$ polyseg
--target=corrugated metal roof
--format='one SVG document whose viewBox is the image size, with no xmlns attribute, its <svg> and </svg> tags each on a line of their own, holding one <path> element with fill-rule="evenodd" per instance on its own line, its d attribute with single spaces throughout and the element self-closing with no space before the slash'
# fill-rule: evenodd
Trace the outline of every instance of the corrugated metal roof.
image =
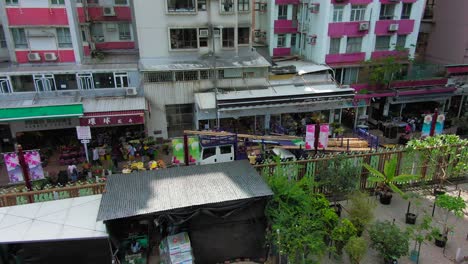
<svg viewBox="0 0 468 264">
<path fill-rule="evenodd" d="M 98 214 L 97 220 L 109 220 L 166 211 L 181 208 L 246 199 L 257 197 L 271 196 L 273 193 L 257 172 L 246 160 L 206 165 L 186 166 L 153 171 L 148 171 L 131 174 L 122 174 L 109 176 Z"/>
<path fill-rule="evenodd" d="M 53 98 L 37 98 L 18 100 L 0 100 L 0 108 L 13 108 L 34 107 L 42 106 L 59 105 L 63 105 L 80 104 L 80 98 L 74 97 L 55 97 Z"/>
<path fill-rule="evenodd" d="M 113 97 L 109 98 L 92 98 L 83 100 L 83 109 L 85 113 L 102 112 L 120 111 L 135 110 L 147 110 L 147 106 L 146 101 L 144 97 Z"/>
</svg>

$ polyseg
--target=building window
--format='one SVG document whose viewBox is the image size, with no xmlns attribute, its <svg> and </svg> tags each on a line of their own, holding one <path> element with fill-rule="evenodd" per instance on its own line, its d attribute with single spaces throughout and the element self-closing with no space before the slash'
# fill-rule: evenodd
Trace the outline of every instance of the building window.
<svg viewBox="0 0 468 264">
<path fill-rule="evenodd" d="M 278 35 L 277 38 L 277 46 L 278 48 L 283 47 L 287 46 L 286 45 L 286 35 L 282 34 L 280 35 Z"/>
<path fill-rule="evenodd" d="M 167 0 L 167 5 L 169 13 L 170 12 L 195 12 L 195 0 Z"/>
<path fill-rule="evenodd" d="M 120 23 L 119 25 L 118 23 L 119 36 L 119 40 L 131 40 L 132 38 L 131 30 L 130 25 L 131 24 L 124 23 Z"/>
<path fill-rule="evenodd" d="M 32 92 L 36 91 L 36 86 L 35 88 L 34 80 L 32 75 L 24 75 L 20 76 L 12 76 L 10 77 L 11 81 L 11 84 L 14 92 Z"/>
<path fill-rule="evenodd" d="M 246 27 L 247 28 L 243 28 L 239 27 L 238 30 L 238 44 L 249 44 L 250 42 L 250 28 Z"/>
<path fill-rule="evenodd" d="M 288 5 L 278 5 L 278 19 L 284 19 L 282 20 L 287 19 L 288 13 Z"/>
<path fill-rule="evenodd" d="M 394 18 L 395 4 L 382 4 L 381 6 L 379 19 L 382 20 L 390 20 Z"/>
<path fill-rule="evenodd" d="M 0 24 L 0 48 L 5 48 L 7 47 L 7 43 L 6 42 L 4 33 L 3 28 Z"/>
<path fill-rule="evenodd" d="M 5 0 L 6 5 L 18 5 L 18 0 Z"/>
<path fill-rule="evenodd" d="M 347 68 L 343 69 L 344 71 L 344 73 L 341 84 L 352 84 L 357 83 L 358 79 L 359 68 L 355 67 L 356 68 Z"/>
<path fill-rule="evenodd" d="M 291 47 L 295 47 L 296 46 L 297 38 L 297 34 L 292 34 L 291 37 Z"/>
<path fill-rule="evenodd" d="M 412 5 L 412 3 L 403 3 L 402 11 L 401 15 L 401 19 L 409 19 L 411 15 Z"/>
<path fill-rule="evenodd" d="M 348 37 L 347 42 L 346 53 L 354 53 L 361 52 L 362 41 L 362 37 Z"/>
<path fill-rule="evenodd" d="M 200 80 L 207 80 L 212 78 L 213 74 L 213 72 L 209 70 L 200 70 Z"/>
<path fill-rule="evenodd" d="M 407 37 L 406 35 L 399 35 L 397 36 L 396 49 L 404 49 L 406 45 L 406 41 Z"/>
<path fill-rule="evenodd" d="M 173 72 L 150 72 L 144 74 L 145 82 L 155 83 L 162 82 L 172 82 L 173 80 Z"/>
<path fill-rule="evenodd" d="M 198 0 L 197 3 L 198 12 L 199 11 L 206 11 L 207 9 L 207 7 L 206 0 Z"/>
<path fill-rule="evenodd" d="M 115 88 L 115 83 L 114 74 L 112 73 L 93 73 L 94 87 L 97 88 Z"/>
<path fill-rule="evenodd" d="M 63 5 L 65 4 L 65 0 L 50 0 L 50 4 L 53 5 Z"/>
<path fill-rule="evenodd" d="M 222 47 L 225 48 L 233 48 L 234 46 L 234 28 L 223 28 L 222 31 Z"/>
<path fill-rule="evenodd" d="M 54 77 L 57 87 L 57 90 L 77 90 L 78 88 L 78 84 L 76 78 L 76 74 L 55 74 Z"/>
<path fill-rule="evenodd" d="M 114 0 L 114 4 L 117 5 L 121 5 L 125 6 L 128 5 L 128 0 Z"/>
<path fill-rule="evenodd" d="M 220 2 L 221 6 L 221 10 L 220 8 L 221 13 L 230 13 L 234 12 L 234 0 L 221 0 Z"/>
<path fill-rule="evenodd" d="M 92 24 L 91 27 L 91 31 L 92 39 L 95 41 L 93 42 L 99 43 L 104 42 L 104 34 L 102 24 Z"/>
<path fill-rule="evenodd" d="M 15 48 L 21 49 L 26 48 L 28 48 L 28 43 L 26 38 L 25 29 L 23 28 L 12 28 L 11 31 L 15 45 Z"/>
<path fill-rule="evenodd" d="M 71 36 L 69 28 L 56 28 L 58 45 L 60 48 L 68 48 L 72 47 L 72 43 Z"/>
<path fill-rule="evenodd" d="M 168 137 L 173 138 L 171 137 L 183 136 L 183 130 L 191 130 L 193 127 L 193 104 L 179 104 L 177 105 L 165 105 L 166 110 L 167 128 L 168 133 Z"/>
<path fill-rule="evenodd" d="M 250 10 L 250 5 L 249 1 L 251 0 L 238 0 L 238 11 L 242 12 L 246 12 Z"/>
<path fill-rule="evenodd" d="M 366 5 L 352 5 L 351 10 L 351 14 L 350 21 L 363 21 L 364 19 L 366 9 Z"/>
<path fill-rule="evenodd" d="M 340 52 L 340 50 L 341 38 L 331 38 L 330 41 L 330 47 L 329 54 L 339 54 Z"/>
<path fill-rule="evenodd" d="M 342 5 L 334 5 L 333 8 L 333 22 L 342 22 L 343 20 L 343 16 L 344 6 Z"/>
<path fill-rule="evenodd" d="M 197 29 L 170 29 L 170 33 L 171 49 L 194 49 L 198 48 L 197 43 Z"/>
<path fill-rule="evenodd" d="M 178 71 L 176 72 L 175 73 L 175 80 L 178 81 L 193 81 L 198 80 L 198 71 Z"/>
<path fill-rule="evenodd" d="M 375 50 L 389 50 L 390 46 L 390 36 L 378 36 L 377 35 L 376 40 Z"/>
</svg>

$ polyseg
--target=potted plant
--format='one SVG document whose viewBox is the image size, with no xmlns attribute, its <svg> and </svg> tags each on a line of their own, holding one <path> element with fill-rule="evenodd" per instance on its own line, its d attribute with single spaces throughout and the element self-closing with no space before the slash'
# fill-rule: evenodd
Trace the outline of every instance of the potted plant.
<svg viewBox="0 0 468 264">
<path fill-rule="evenodd" d="M 348 254 L 351 264 L 358 264 L 362 260 L 365 255 L 367 251 L 368 244 L 366 240 L 364 238 L 360 237 L 351 237 L 348 242 L 345 246 L 345 252 Z"/>
<path fill-rule="evenodd" d="M 357 230 L 357 236 L 361 236 L 365 228 L 374 218 L 373 211 L 375 207 L 375 204 L 373 200 L 368 199 L 369 196 L 365 193 L 359 192 L 355 192 L 349 196 L 349 200 L 351 201 L 351 205 L 348 209 L 348 217 Z"/>
<path fill-rule="evenodd" d="M 410 253 L 410 259 L 415 262 L 418 262 L 418 258 L 419 260 L 421 246 L 424 241 L 428 241 L 432 239 L 433 235 L 432 237 L 431 228 L 432 219 L 429 215 L 425 215 L 422 219 L 420 224 L 416 225 L 412 228 L 410 228 L 410 235 L 412 239 L 414 242 L 414 246 Z"/>
<path fill-rule="evenodd" d="M 338 255 L 341 255 L 343 247 L 346 245 L 350 238 L 356 236 L 357 232 L 357 230 L 351 222 L 350 220 L 346 219 L 342 219 L 335 227 L 332 231 L 331 236 L 331 237 L 335 244 L 335 248 Z"/>
<path fill-rule="evenodd" d="M 395 156 L 385 163 L 383 173 L 375 169 L 368 164 L 362 164 L 371 174 L 366 180 L 377 184 L 376 191 L 379 195 L 381 204 L 387 205 L 391 203 L 392 196 L 391 192 L 396 192 L 403 196 L 403 192 L 397 187 L 395 183 L 406 183 L 412 180 L 416 180 L 420 177 L 418 175 L 402 174 L 397 176 L 397 165 L 398 161 L 396 156 Z"/>
<path fill-rule="evenodd" d="M 421 203 L 419 194 L 412 192 L 408 192 L 410 193 L 407 193 L 402 197 L 408 200 L 408 204 L 407 211 L 405 215 L 405 223 L 408 224 L 412 224 L 412 225 L 416 224 L 417 214 L 417 209 L 413 214 L 410 210 L 412 203 L 417 208 L 419 207 Z"/>
<path fill-rule="evenodd" d="M 409 246 L 409 235 L 407 232 L 400 230 L 400 228 L 389 221 L 384 221 L 382 222 L 378 221 L 371 225 L 369 229 L 369 233 L 371 241 L 371 247 L 377 250 L 381 255 L 384 259 L 384 263 L 388 264 L 396 263 L 399 258 L 408 254 Z"/>
<path fill-rule="evenodd" d="M 438 229 L 433 230 L 433 234 L 435 239 L 435 245 L 441 247 L 445 247 L 448 237 L 449 228 L 448 227 L 448 218 L 451 212 L 457 217 L 463 217 L 463 211 L 466 207 L 465 201 L 460 197 L 456 197 L 445 194 L 437 196 L 435 203 L 437 206 L 446 210 L 442 230 Z"/>
</svg>

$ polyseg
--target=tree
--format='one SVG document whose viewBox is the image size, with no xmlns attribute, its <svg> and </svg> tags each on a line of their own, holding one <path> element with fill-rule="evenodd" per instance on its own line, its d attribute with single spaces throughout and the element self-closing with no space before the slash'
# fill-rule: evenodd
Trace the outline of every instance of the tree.
<svg viewBox="0 0 468 264">
<path fill-rule="evenodd" d="M 403 174 L 396 176 L 397 169 L 397 165 L 398 161 L 396 156 L 395 156 L 385 163 L 383 173 L 375 169 L 367 164 L 362 164 L 372 175 L 367 178 L 367 181 L 377 183 L 377 189 L 380 193 L 381 196 L 391 196 L 388 192 L 392 191 L 404 196 L 404 194 L 394 183 L 406 183 L 412 180 L 417 180 L 415 179 L 421 178 L 417 175 Z"/>
<path fill-rule="evenodd" d="M 368 199 L 369 196 L 365 193 L 359 192 L 355 192 L 349 196 L 349 200 L 351 201 L 351 205 L 348 209 L 348 217 L 357 230 L 357 234 L 360 236 L 364 230 L 367 225 L 372 221 L 374 217 L 373 212 L 375 205 L 374 201 Z"/>
<path fill-rule="evenodd" d="M 342 219 L 338 225 L 333 229 L 331 236 L 333 240 L 335 243 L 336 250 L 338 255 L 342 255 L 342 249 L 346 244 L 349 240 L 352 237 L 356 236 L 357 232 L 357 230 L 350 220 L 346 219 Z"/>
<path fill-rule="evenodd" d="M 385 88 L 389 88 L 392 81 L 398 79 L 398 75 L 402 73 L 404 69 L 404 64 L 401 62 L 409 62 L 408 58 L 402 57 L 398 58 L 392 57 L 387 57 L 376 59 L 369 60 L 364 63 L 365 72 L 367 73 L 369 83 L 375 85 L 380 86 Z"/>
<path fill-rule="evenodd" d="M 419 155 L 422 161 L 423 169 L 429 168 L 433 168 L 439 181 L 439 187 L 441 188 L 443 184 L 448 177 L 453 177 L 466 174 L 468 171 L 468 151 L 465 150 L 468 145 L 468 140 L 462 139 L 456 135 L 445 134 L 425 138 L 423 139 L 414 139 L 409 141 L 407 145 L 408 150 L 412 151 Z"/>
<path fill-rule="evenodd" d="M 345 247 L 345 250 L 349 257 L 352 264 L 359 264 L 359 263 L 365 255 L 367 251 L 368 244 L 367 242 L 364 238 L 360 237 L 351 237 Z"/>
<path fill-rule="evenodd" d="M 274 194 L 267 207 L 266 214 L 271 227 L 268 237 L 271 243 L 275 245 L 281 254 L 287 256 L 290 263 L 297 263 L 305 260 L 312 261 L 316 261 L 325 253 L 328 248 L 326 241 L 330 239 L 329 235 L 338 222 L 338 217 L 332 209 L 330 209 L 328 200 L 322 195 L 313 193 L 310 179 L 306 177 L 298 181 L 288 179 L 283 169 L 278 164 L 273 175 L 266 179 Z"/>
<path fill-rule="evenodd" d="M 371 247 L 377 250 L 382 256 L 386 260 L 390 260 L 397 259 L 408 254 L 409 246 L 409 234 L 401 230 L 395 225 L 388 221 L 384 221 L 382 222 L 378 221 L 371 225 L 369 229 L 369 233 L 371 240 Z"/>
<path fill-rule="evenodd" d="M 437 206 L 446 210 L 446 213 L 443 224 L 443 228 L 438 237 L 441 238 L 440 235 L 444 237 L 446 237 L 449 231 L 447 224 L 448 222 L 448 218 L 451 211 L 456 217 L 462 218 L 464 214 L 463 210 L 466 208 L 466 204 L 462 197 L 456 197 L 445 194 L 442 195 L 438 195 L 436 199 L 435 203 Z"/>
</svg>

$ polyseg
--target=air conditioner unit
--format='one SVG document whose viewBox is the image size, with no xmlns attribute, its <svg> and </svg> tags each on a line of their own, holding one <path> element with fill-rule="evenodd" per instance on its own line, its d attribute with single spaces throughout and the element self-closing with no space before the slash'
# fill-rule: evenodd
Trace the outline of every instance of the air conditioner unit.
<svg viewBox="0 0 468 264">
<path fill-rule="evenodd" d="M 111 7 L 103 7 L 103 16 L 113 16 L 117 15 L 115 13 L 114 7 L 110 6 Z"/>
<path fill-rule="evenodd" d="M 315 45 L 316 44 L 317 36 L 315 35 L 311 35 L 307 36 L 307 43 L 311 45 Z"/>
<path fill-rule="evenodd" d="M 262 33 L 260 30 L 255 30 L 254 33 L 254 37 L 258 37 L 257 38 L 261 37 Z"/>
<path fill-rule="evenodd" d="M 137 95 L 137 89 L 134 87 L 128 87 L 130 88 L 126 88 L 126 95 L 129 96 L 133 96 Z"/>
<path fill-rule="evenodd" d="M 199 37 L 208 37 L 209 35 L 209 30 L 207 29 L 200 29 L 199 32 Z"/>
<path fill-rule="evenodd" d="M 57 59 L 57 58 L 56 54 L 52 52 L 47 52 L 49 53 L 44 53 L 44 57 L 45 61 L 56 61 Z"/>
<path fill-rule="evenodd" d="M 359 23 L 359 31 L 365 31 L 369 30 L 369 22 L 363 22 Z"/>
<path fill-rule="evenodd" d="M 113 23 L 108 23 L 104 24 L 106 25 L 106 31 L 110 32 L 114 32 L 117 31 L 117 25 Z"/>
<path fill-rule="evenodd" d="M 41 58 L 39 53 L 28 53 L 28 60 L 32 62 L 41 61 Z"/>
<path fill-rule="evenodd" d="M 392 31 L 397 31 L 399 27 L 399 24 L 390 24 L 389 27 L 389 29 L 387 30 Z"/>
</svg>

